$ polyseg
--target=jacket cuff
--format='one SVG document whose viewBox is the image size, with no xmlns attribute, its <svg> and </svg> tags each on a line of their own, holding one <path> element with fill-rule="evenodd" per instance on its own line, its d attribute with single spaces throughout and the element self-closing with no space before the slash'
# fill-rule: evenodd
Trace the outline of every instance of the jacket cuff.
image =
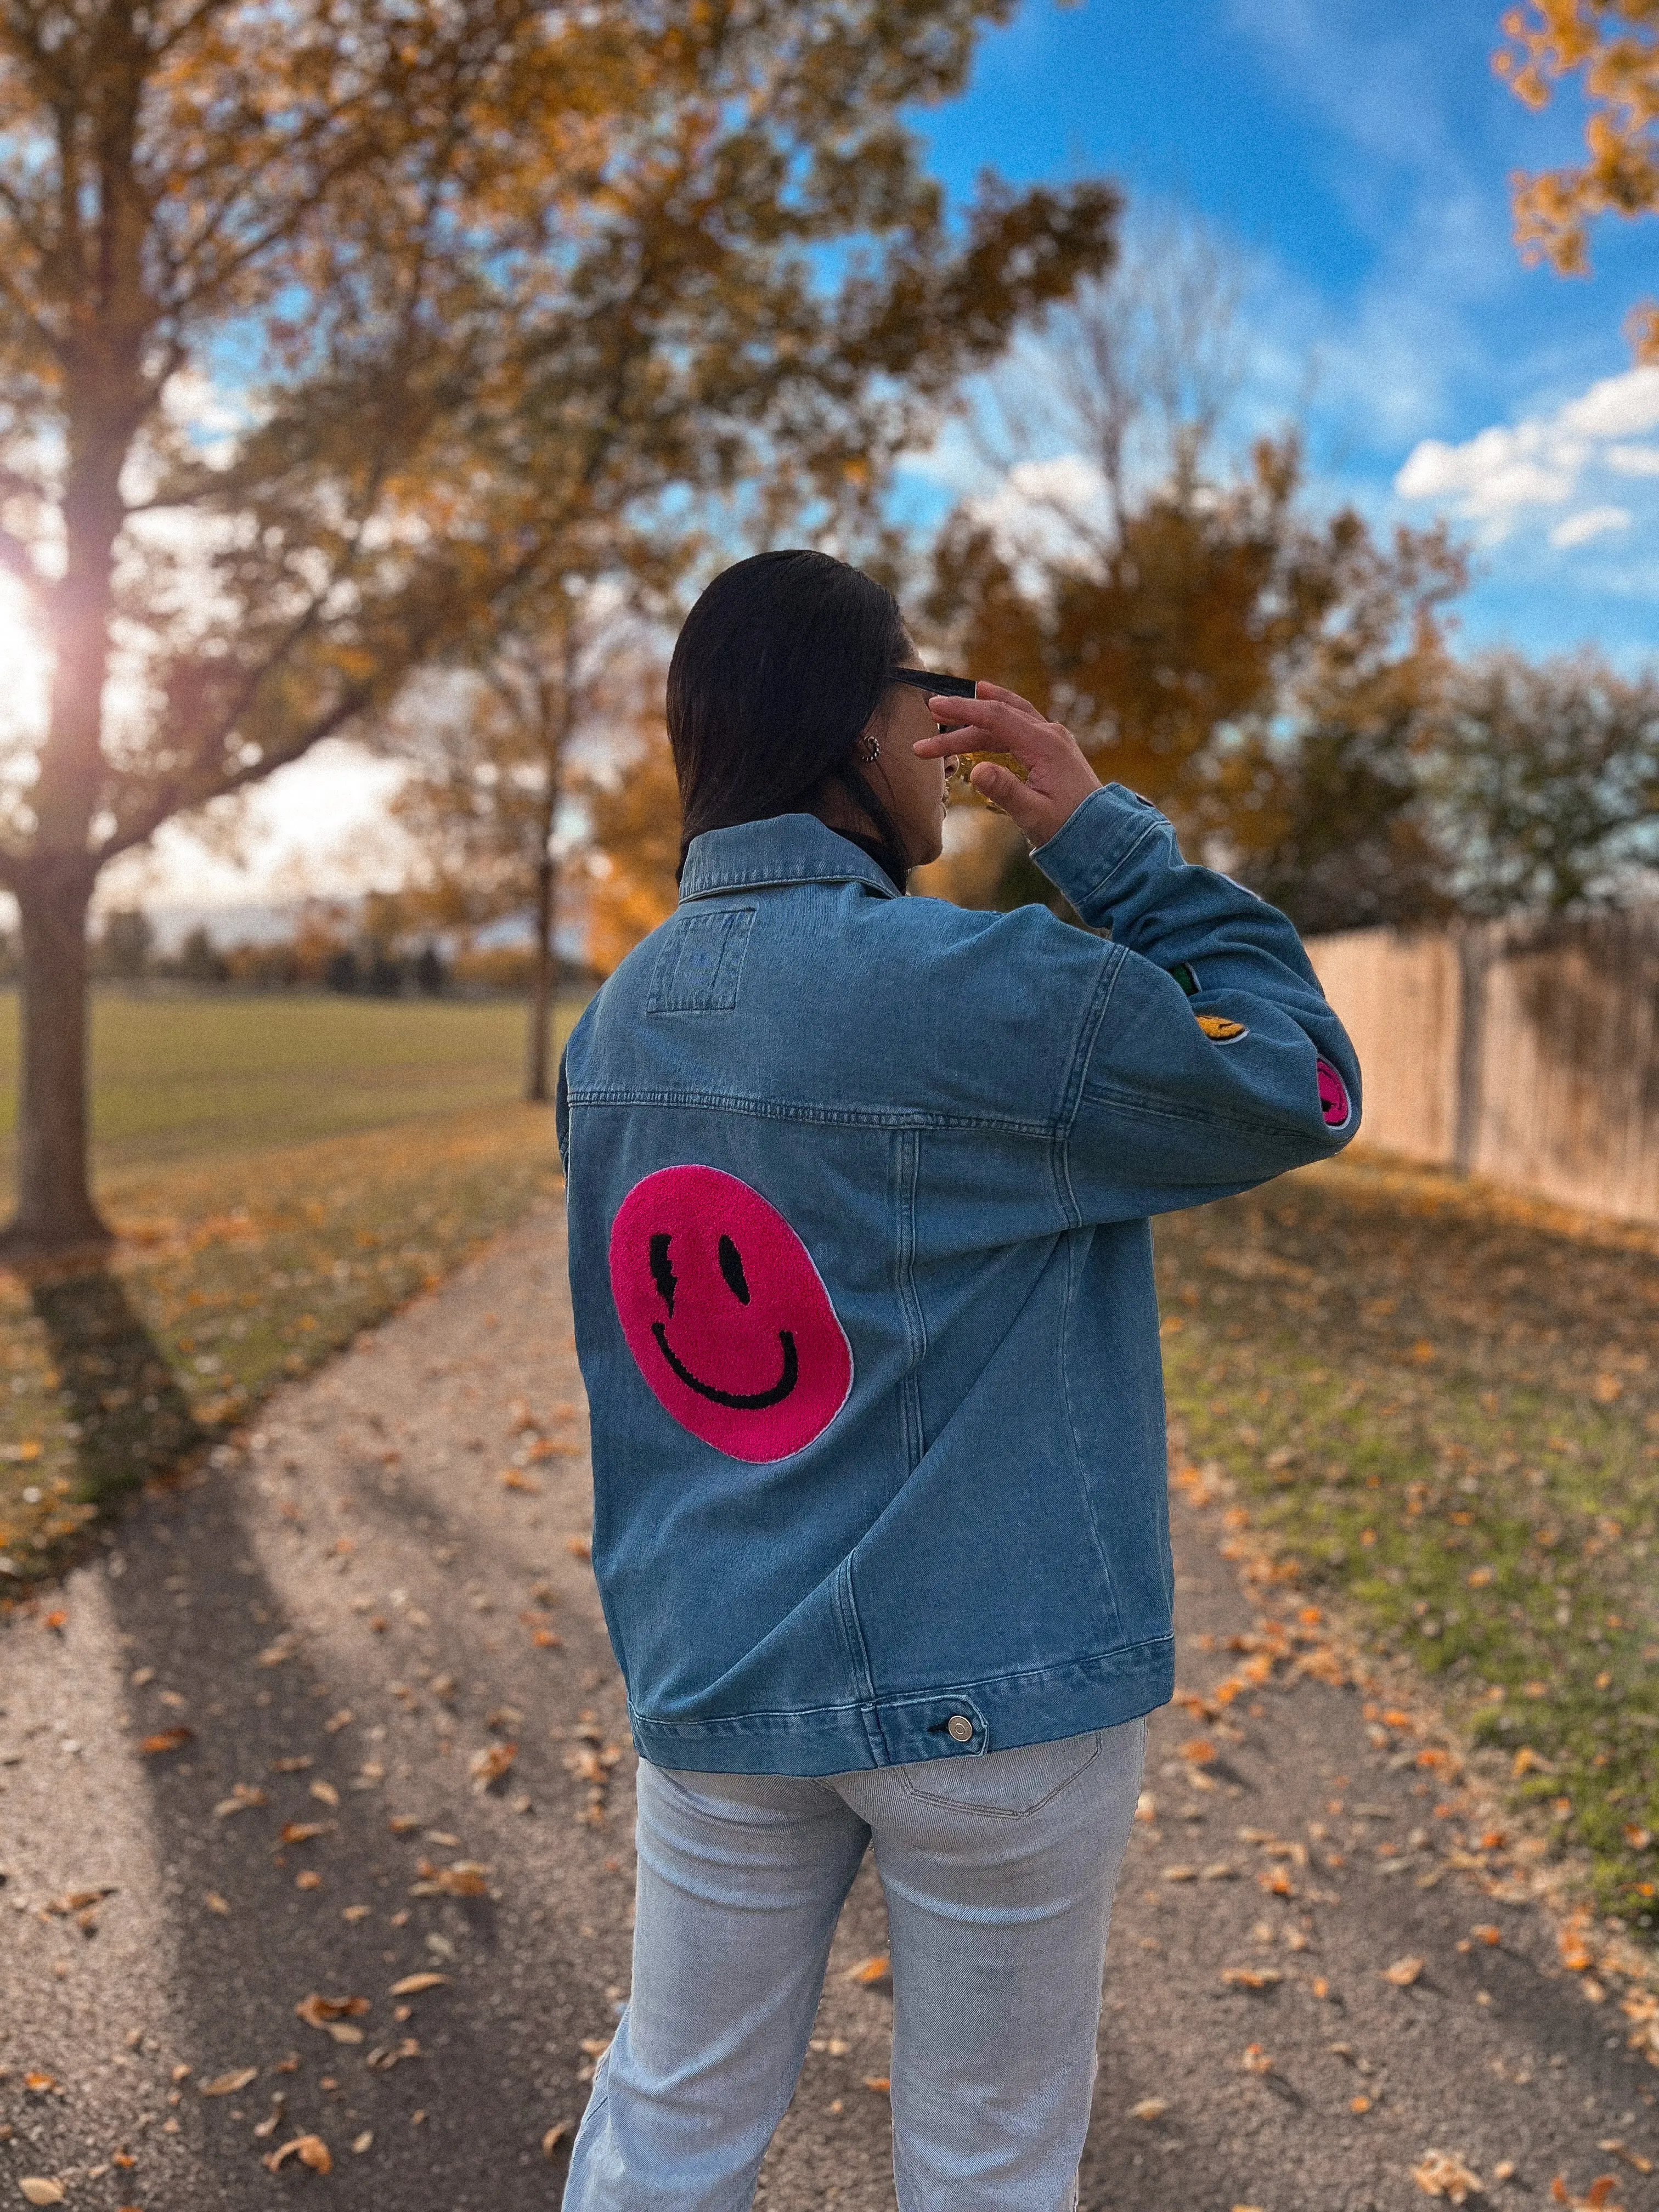
<svg viewBox="0 0 1659 2212">
<path fill-rule="evenodd" d="M 1125 860 L 1164 819 L 1151 803 L 1119 784 L 1112 783 L 1088 794 L 1054 835 L 1030 852 L 1030 859 L 1086 919 L 1090 908 L 1097 908 L 1106 884 Z"/>
</svg>

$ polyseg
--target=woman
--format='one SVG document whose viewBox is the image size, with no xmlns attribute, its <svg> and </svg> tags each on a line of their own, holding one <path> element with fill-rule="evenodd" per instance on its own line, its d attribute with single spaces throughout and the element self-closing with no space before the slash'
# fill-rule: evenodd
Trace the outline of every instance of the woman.
<svg viewBox="0 0 1659 2212">
<path fill-rule="evenodd" d="M 577 2212 L 739 2212 L 801 2066 L 840 1905 L 872 1843 L 889 1904 L 895 2008 L 891 2081 L 896 2185 L 902 2212 L 1056 2212 L 1072 2204 L 1089 2111 L 1110 1901 L 1139 1785 L 1146 1717 L 1174 1686 L 1164 1425 L 1149 1216 L 1237 1191 L 1340 1148 L 1358 1122 L 1356 1061 L 1287 921 L 1223 876 L 1182 862 L 1165 818 L 1127 790 L 1099 784 L 1068 732 L 994 684 L 969 699 L 933 696 L 891 595 L 827 556 L 778 551 L 728 568 L 692 609 L 669 670 L 668 720 L 684 811 L 680 904 L 598 992 L 568 1041 L 557 1095 L 578 1352 L 592 1406 L 595 1571 L 641 1754 L 634 1984 L 577 2137 L 564 2203 Z M 1014 819 L 1089 931 L 1036 907 L 992 915 L 903 895 L 906 871 L 941 852 L 947 777 L 963 730 L 1029 772 L 977 763 L 970 781 Z"/>
</svg>

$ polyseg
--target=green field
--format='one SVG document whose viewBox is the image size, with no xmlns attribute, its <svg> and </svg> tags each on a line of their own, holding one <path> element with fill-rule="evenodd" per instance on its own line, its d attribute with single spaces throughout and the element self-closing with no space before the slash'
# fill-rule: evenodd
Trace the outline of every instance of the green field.
<svg viewBox="0 0 1659 2212">
<path fill-rule="evenodd" d="M 327 994 L 205 995 L 129 994 L 112 988 L 95 993 L 92 1016 L 93 1122 L 95 1163 L 100 1174 L 130 1164 L 248 1152 L 514 1100 L 521 1089 L 526 1013 L 519 1003 L 381 1000 Z M 9 1179 L 15 1127 L 18 1009 L 15 992 L 0 994 L 0 1153 Z"/>
<path fill-rule="evenodd" d="M 1540 1802 L 1555 1833 L 1591 1852 L 1601 1905 L 1651 1933 L 1659 1927 L 1659 1237 L 1578 1220 L 1494 1189 L 1356 1157 L 1289 1177 L 1251 1194 L 1157 1224 L 1169 1401 L 1196 1461 L 1218 1460 L 1253 1500 L 1253 1513 L 1312 1588 L 1339 1594 L 1349 1613 L 1431 1676 L 1455 1723 L 1504 1753 L 1516 1795 Z"/>
<path fill-rule="evenodd" d="M 94 1180 L 100 1204 L 122 1240 L 106 1267 L 28 1285 L 0 1276 L 0 1599 L 61 1559 L 103 1499 L 210 1446 L 241 1422 L 273 1384 L 306 1371 L 452 1268 L 561 1182 L 550 1111 L 520 1103 L 526 1012 L 514 1003 L 399 1003 L 325 997 L 143 996 L 107 992 L 94 1008 Z M 9 1158 L 15 1046 L 15 1000 L 7 999 L 0 1027 L 0 1062 Z M 563 1042 L 582 1001 L 560 1005 L 555 1043 Z"/>
</svg>

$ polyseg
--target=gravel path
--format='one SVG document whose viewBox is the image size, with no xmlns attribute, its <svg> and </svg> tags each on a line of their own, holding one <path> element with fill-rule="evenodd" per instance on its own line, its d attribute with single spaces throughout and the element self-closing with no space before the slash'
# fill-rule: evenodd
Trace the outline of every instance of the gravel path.
<svg viewBox="0 0 1659 2212">
<path fill-rule="evenodd" d="M 628 1985 L 632 1790 L 623 1706 L 581 1542 L 588 1515 L 584 1410 L 569 1328 L 560 1221 L 542 1214 L 316 1378 L 272 1400 L 250 1448 L 186 1487 L 143 1498 L 67 1582 L 0 1634 L 0 2204 L 29 2176 L 58 2181 L 70 2206 L 233 2212 L 313 2189 L 336 2206 L 499 2212 L 556 2205 L 586 2077 Z M 1358 1695 L 1297 1668 L 1220 1553 L 1224 1500 L 1198 1506 L 1176 1506 L 1182 1685 L 1194 1701 L 1160 1715 L 1114 1929 L 1096 2117 L 1082 2179 L 1085 2212 L 1401 2212 L 1430 2201 L 1412 2173 L 1433 2149 L 1474 2171 L 1489 2204 L 1524 2208 L 1581 2198 L 1633 2212 L 1659 2208 L 1657 2073 L 1631 2049 L 1614 1992 L 1597 2004 L 1561 1964 L 1555 1929 L 1517 1884 L 1453 1862 L 1480 1855 L 1468 1804 L 1399 1731 L 1367 1724 Z M 762 2179 L 768 2211 L 891 2206 L 886 2100 L 887 1990 L 848 1972 L 883 1950 L 881 1894 L 866 1866 L 842 1920 L 814 2051 Z M 1215 1701 L 1223 1678 L 1268 1672 L 1272 1679 Z"/>
</svg>

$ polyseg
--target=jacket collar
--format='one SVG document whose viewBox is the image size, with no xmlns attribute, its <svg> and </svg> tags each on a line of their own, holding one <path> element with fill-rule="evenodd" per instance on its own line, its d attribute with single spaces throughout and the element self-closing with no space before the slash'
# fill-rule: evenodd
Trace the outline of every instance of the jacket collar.
<svg viewBox="0 0 1659 2212">
<path fill-rule="evenodd" d="M 793 812 L 701 833 L 690 842 L 680 885 L 680 902 L 738 890 L 808 882 L 858 882 L 887 898 L 901 896 L 879 864 L 860 848 L 810 813 Z"/>
</svg>

